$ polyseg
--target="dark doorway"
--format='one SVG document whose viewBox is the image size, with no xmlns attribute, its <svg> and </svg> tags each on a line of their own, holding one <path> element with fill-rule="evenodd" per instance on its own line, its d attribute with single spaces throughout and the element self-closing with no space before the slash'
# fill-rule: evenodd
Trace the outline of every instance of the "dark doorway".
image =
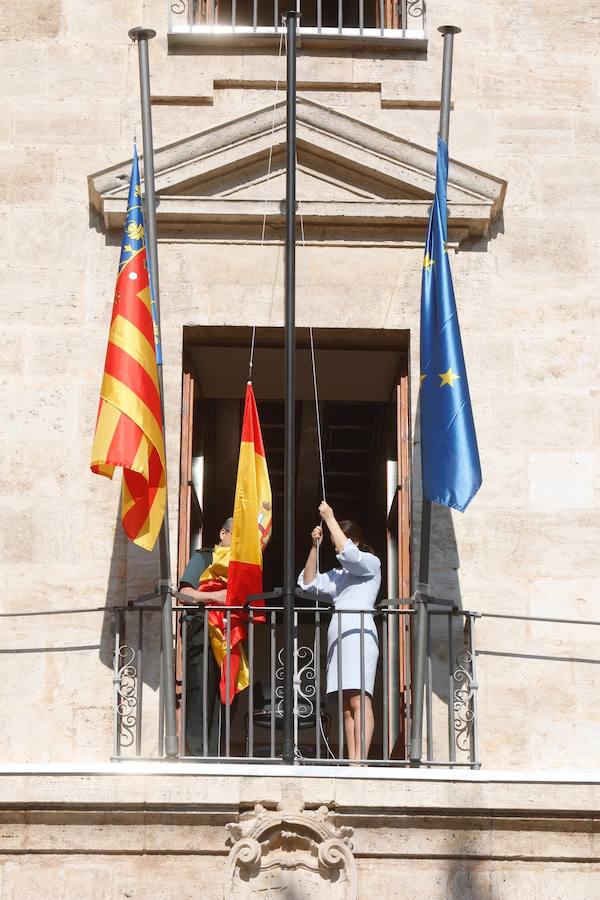
<svg viewBox="0 0 600 900">
<path fill-rule="evenodd" d="M 410 593 L 410 513 L 408 375 L 408 332 L 354 329 L 314 329 L 326 495 L 338 519 L 350 518 L 360 523 L 371 546 L 382 561 L 381 599 L 405 597 Z M 192 327 L 184 329 L 184 366 L 179 551 L 180 574 L 193 548 L 214 545 L 222 522 L 232 513 L 236 478 L 244 391 L 247 378 L 251 329 L 236 327 Z M 264 328 L 257 330 L 253 378 L 273 495 L 273 535 L 264 557 L 264 590 L 281 587 L 283 567 L 284 363 L 282 328 Z M 297 464 L 295 570 L 300 573 L 310 545 L 310 532 L 318 521 L 318 507 L 322 494 L 308 329 L 297 329 L 296 442 Z M 336 564 L 332 549 L 325 541 L 320 564 L 322 571 Z M 400 678 L 398 707 L 405 702 L 404 678 L 406 659 L 397 659 Z M 390 718 L 401 732 L 405 714 L 399 707 Z M 401 634 L 397 645 L 405 647 Z M 381 696 L 381 677 L 376 689 Z M 375 739 L 372 752 L 378 753 Z"/>
</svg>

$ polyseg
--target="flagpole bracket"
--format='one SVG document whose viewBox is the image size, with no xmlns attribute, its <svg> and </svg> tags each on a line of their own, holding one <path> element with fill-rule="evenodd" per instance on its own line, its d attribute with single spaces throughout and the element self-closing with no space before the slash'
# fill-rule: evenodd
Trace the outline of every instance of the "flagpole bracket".
<svg viewBox="0 0 600 900">
<path fill-rule="evenodd" d="M 157 33 L 154 29 L 138 26 L 133 28 L 128 31 L 128 35 L 133 42 L 136 42 L 142 40 L 147 40 L 151 39 L 155 37 Z"/>
</svg>

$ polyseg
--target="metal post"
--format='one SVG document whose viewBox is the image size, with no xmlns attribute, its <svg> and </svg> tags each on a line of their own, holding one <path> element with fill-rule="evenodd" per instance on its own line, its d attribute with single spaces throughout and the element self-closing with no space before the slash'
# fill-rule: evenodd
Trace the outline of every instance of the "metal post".
<svg viewBox="0 0 600 900">
<path fill-rule="evenodd" d="M 225 715 L 225 756 L 228 758 L 231 754 L 231 702 L 230 698 L 231 686 L 231 609 L 226 609 L 226 653 L 224 662 L 226 667 L 226 692 Z"/>
<path fill-rule="evenodd" d="M 337 674 L 338 715 L 338 760 L 344 760 L 344 723 L 342 661 L 343 631 L 342 611 L 334 610 L 332 614 L 337 616 L 337 648 L 336 652 Z"/>
<path fill-rule="evenodd" d="M 451 86 L 453 54 L 453 45 L 454 35 L 462 32 L 459 27 L 449 25 L 439 26 L 438 30 L 444 37 L 443 56 L 442 79 L 439 135 L 444 142 L 448 145 L 451 99 Z"/>
<path fill-rule="evenodd" d="M 317 609 L 315 615 L 314 661 L 315 677 L 315 701 L 316 705 L 315 720 L 315 758 L 321 759 L 321 656 L 320 630 L 321 626 L 319 606 L 317 602 Z"/>
<path fill-rule="evenodd" d="M 276 668 L 277 658 L 276 635 L 276 612 L 271 610 L 270 617 L 270 700 L 271 704 L 270 725 L 270 758 L 275 759 L 276 743 L 275 739 L 276 723 L 275 717 L 277 704 L 276 701 Z"/>
<path fill-rule="evenodd" d="M 112 613 L 114 632 L 113 684 L 114 695 L 113 696 L 113 757 L 117 758 L 120 754 L 120 733 L 121 723 L 119 687 L 120 689 L 120 655 L 121 637 L 123 633 L 122 616 L 122 612 L 119 610 Z"/>
<path fill-rule="evenodd" d="M 142 668 L 143 664 L 143 608 L 139 608 L 138 615 L 137 654 L 137 666 L 136 701 L 137 720 L 136 725 L 136 756 L 141 756 L 142 738 L 143 710 L 143 672 Z"/>
<path fill-rule="evenodd" d="M 427 622 L 428 618 L 427 599 L 427 594 L 429 590 L 429 585 L 420 585 L 419 590 L 415 593 L 414 602 L 416 609 L 416 629 L 414 659 L 413 696 L 413 704 L 409 755 L 411 766 L 419 766 L 422 754 L 423 702 L 427 648 Z M 421 593 L 421 586 L 425 593 Z"/>
<path fill-rule="evenodd" d="M 213 656 L 209 636 L 209 613 L 206 609 L 203 616 L 203 650 L 202 665 L 203 669 L 202 680 L 202 684 L 203 738 L 202 736 L 203 746 L 202 755 L 207 758 L 209 754 L 208 727 L 208 669 L 209 655 Z M 220 698 L 216 702 L 220 702 Z"/>
<path fill-rule="evenodd" d="M 164 430 L 164 393 L 160 336 L 160 311 L 157 254 L 156 209 L 149 67 L 148 40 L 156 36 L 155 30 L 136 27 L 128 32 L 130 38 L 138 44 L 143 143 L 146 245 L 150 271 L 151 295 L 158 334 L 157 349 L 158 376 L 161 402 L 161 411 Z M 170 591 L 170 559 L 167 503 L 159 538 L 159 575 L 162 604 L 163 669 L 165 740 L 165 752 L 168 757 L 176 757 L 178 752 L 175 699 L 175 677 L 173 643 L 172 603 Z"/>
<path fill-rule="evenodd" d="M 284 484 L 284 567 L 283 590 L 284 624 L 284 664 L 283 737 L 282 758 L 285 763 L 292 764 L 294 760 L 294 688 L 293 665 L 295 578 L 294 565 L 295 535 L 294 529 L 295 473 L 295 280 L 296 206 L 296 30 L 299 14 L 293 11 L 287 13 L 287 132 L 286 155 L 286 232 L 285 255 L 285 439 Z"/>
<path fill-rule="evenodd" d="M 469 649 L 471 656 L 471 674 L 472 682 L 471 686 L 472 690 L 471 707 L 472 716 L 471 723 L 471 758 L 472 768 L 479 769 L 481 765 L 479 758 L 478 719 L 478 687 L 476 667 L 476 659 L 477 653 L 475 631 L 476 624 L 474 615 L 469 616 L 469 636 L 470 638 Z"/>
<path fill-rule="evenodd" d="M 179 735 L 179 750 L 180 756 L 186 756 L 187 722 L 187 659 L 189 624 L 193 621 L 185 610 L 181 617 L 181 645 L 182 649 L 181 674 L 180 726 Z"/>
<path fill-rule="evenodd" d="M 419 766 L 422 754 L 423 698 L 425 671 L 425 658 L 427 650 L 427 635 L 428 599 L 430 595 L 429 582 L 429 566 L 431 535 L 431 517 L 432 503 L 423 496 L 422 509 L 419 576 L 420 586 L 415 598 L 417 615 L 415 649 L 415 669 L 413 683 L 413 702 L 410 753 L 411 766 Z M 448 143 L 450 108 L 453 47 L 453 37 L 462 30 L 455 26 L 445 25 L 437 29 L 444 38 L 439 136 Z"/>
<path fill-rule="evenodd" d="M 382 614 L 382 667 L 383 677 L 382 681 L 383 693 L 382 724 L 382 738 L 383 760 L 389 760 L 389 693 L 388 674 L 389 670 L 388 655 L 388 624 L 389 612 L 383 609 Z M 389 600 L 387 609 L 389 609 Z"/>
<path fill-rule="evenodd" d="M 448 725 L 449 747 L 449 759 L 452 763 L 456 761 L 456 750 L 453 702 L 455 685 L 454 680 L 454 671 L 453 660 L 454 656 L 453 645 L 453 615 L 449 612 L 447 618 L 448 644 L 448 676 L 449 680 L 448 691 Z"/>
</svg>

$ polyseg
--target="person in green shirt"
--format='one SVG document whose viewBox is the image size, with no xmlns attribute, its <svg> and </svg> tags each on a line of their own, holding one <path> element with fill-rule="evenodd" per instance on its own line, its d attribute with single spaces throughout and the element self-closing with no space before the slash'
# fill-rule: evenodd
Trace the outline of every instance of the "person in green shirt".
<svg viewBox="0 0 600 900">
<path fill-rule="evenodd" d="M 213 548 L 200 548 L 192 554 L 180 581 L 180 592 L 188 597 L 190 603 L 198 604 L 200 609 L 190 615 L 187 632 L 186 699 L 186 753 L 192 756 L 203 756 L 203 728 L 204 720 L 203 697 L 204 653 L 208 653 L 207 668 L 207 703 L 206 707 L 208 746 L 208 756 L 220 756 L 220 736 L 223 725 L 222 706 L 219 694 L 220 673 L 209 642 L 204 647 L 204 605 L 226 605 L 226 582 L 223 587 L 206 590 L 199 590 L 200 581 L 212 565 L 215 556 L 225 556 L 218 550 L 231 547 L 233 517 L 228 517 L 219 531 L 219 543 Z"/>
</svg>

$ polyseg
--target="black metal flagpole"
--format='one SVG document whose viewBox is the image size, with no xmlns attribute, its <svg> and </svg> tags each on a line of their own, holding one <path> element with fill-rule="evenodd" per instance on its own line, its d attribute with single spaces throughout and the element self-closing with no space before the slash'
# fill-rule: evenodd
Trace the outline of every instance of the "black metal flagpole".
<svg viewBox="0 0 600 900">
<path fill-rule="evenodd" d="M 155 311 L 155 319 L 158 332 L 158 345 L 160 348 L 160 317 L 159 284 L 157 253 L 156 206 L 150 88 L 148 40 L 156 37 L 156 31 L 136 26 L 128 32 L 129 36 L 138 46 L 143 143 L 146 244 L 150 268 L 151 288 Z M 168 515 L 168 502 L 159 536 L 159 587 L 162 603 L 163 688 L 165 733 L 164 740 L 165 752 L 168 757 L 176 757 L 178 753 L 175 700 L 175 680 L 173 640 L 172 605 L 170 589 L 170 561 Z M 161 353 L 157 353 L 159 387 L 164 432 L 164 391 Z"/>
<path fill-rule="evenodd" d="M 293 764 L 295 753 L 294 736 L 294 622 L 295 580 L 294 562 L 295 540 L 295 289 L 296 209 L 296 30 L 299 13 L 290 10 L 287 14 L 287 130 L 286 153 L 286 227 L 285 250 L 285 445 L 284 468 L 284 563 L 283 596 L 285 654 L 284 659 L 283 736 L 282 758 L 285 763 Z"/>
<path fill-rule="evenodd" d="M 414 659 L 412 725 L 409 753 L 411 766 L 419 766 L 422 755 L 422 737 L 424 702 L 424 689 L 427 647 L 428 604 L 431 593 L 429 579 L 432 503 L 423 496 L 420 545 L 419 584 L 415 597 L 416 613 L 416 630 Z M 454 35 L 460 33 L 461 29 L 455 26 L 446 25 L 438 28 L 444 39 L 439 134 L 441 139 L 448 145 L 451 96 L 451 88 Z"/>
</svg>

